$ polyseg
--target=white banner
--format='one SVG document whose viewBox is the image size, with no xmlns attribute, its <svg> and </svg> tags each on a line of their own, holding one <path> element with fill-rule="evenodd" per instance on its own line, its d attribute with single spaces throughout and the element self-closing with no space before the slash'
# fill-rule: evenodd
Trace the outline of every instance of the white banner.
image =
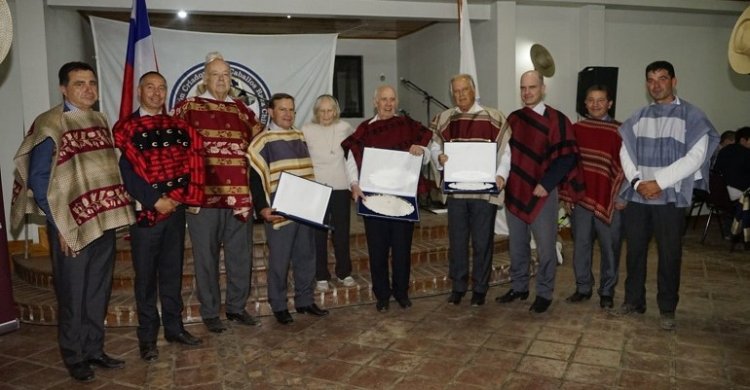
<svg viewBox="0 0 750 390">
<path fill-rule="evenodd" d="M 312 119 L 312 108 L 318 95 L 331 93 L 337 34 L 281 35 L 258 35 L 224 34 L 193 32 L 156 28 L 151 28 L 160 72 L 165 76 L 169 89 L 166 109 L 171 110 L 175 103 L 187 97 L 202 93 L 203 66 L 206 54 L 215 51 L 220 52 L 231 66 L 233 88 L 230 94 L 243 100 L 267 125 L 268 117 L 265 104 L 273 93 L 284 92 L 295 97 L 297 114 L 295 126 L 299 127 Z M 129 24 L 91 16 L 91 23 L 98 68 L 100 101 L 101 110 L 107 115 L 112 126 L 118 115 Z"/>
</svg>

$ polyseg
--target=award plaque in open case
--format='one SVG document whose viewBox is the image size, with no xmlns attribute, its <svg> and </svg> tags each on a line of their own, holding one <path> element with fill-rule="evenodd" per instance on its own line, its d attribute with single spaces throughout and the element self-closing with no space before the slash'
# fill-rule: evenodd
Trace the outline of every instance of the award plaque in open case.
<svg viewBox="0 0 750 390">
<path fill-rule="evenodd" d="M 416 194 L 422 165 L 422 157 L 412 155 L 407 152 L 365 147 L 359 181 L 360 186 L 366 198 L 358 202 L 357 211 L 360 215 L 407 221 L 419 221 L 419 213 Z"/>
<path fill-rule="evenodd" d="M 493 142 L 446 142 L 443 146 L 448 159 L 443 168 L 443 193 L 481 193 L 498 194 L 498 190 L 496 182 L 497 156 L 497 144 Z"/>
</svg>

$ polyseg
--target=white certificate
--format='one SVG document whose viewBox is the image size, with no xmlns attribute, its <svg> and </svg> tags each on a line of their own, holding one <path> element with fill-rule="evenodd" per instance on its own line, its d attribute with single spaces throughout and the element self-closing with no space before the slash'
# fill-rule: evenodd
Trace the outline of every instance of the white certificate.
<svg viewBox="0 0 750 390">
<path fill-rule="evenodd" d="M 278 213 L 291 218 L 320 225 L 325 225 L 325 216 L 332 188 L 328 186 L 282 171 L 278 186 L 274 197 L 272 206 Z"/>
<path fill-rule="evenodd" d="M 444 166 L 444 182 L 480 183 L 495 182 L 497 166 L 497 144 L 493 142 L 446 142 L 444 145 L 444 153 L 449 157 Z"/>
</svg>

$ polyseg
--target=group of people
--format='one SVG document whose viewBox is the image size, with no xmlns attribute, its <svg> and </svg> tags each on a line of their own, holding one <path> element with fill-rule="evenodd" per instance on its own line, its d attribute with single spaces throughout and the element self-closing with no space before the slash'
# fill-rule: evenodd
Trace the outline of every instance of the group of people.
<svg viewBox="0 0 750 390">
<path fill-rule="evenodd" d="M 524 107 L 505 118 L 498 111 L 478 105 L 475 100 L 475 87 L 469 75 L 458 75 L 451 80 L 450 87 L 456 107 L 439 114 L 432 122 L 434 136 L 431 148 L 436 165 L 443 166 L 448 160 L 441 147 L 445 142 L 483 140 L 497 143 L 498 159 L 496 183 L 503 191 L 509 234 L 511 288 L 495 300 L 503 304 L 529 298 L 530 239 L 533 233 L 538 263 L 535 299 L 528 310 L 537 313 L 545 312 L 552 303 L 556 268 L 555 244 L 558 228 L 558 199 L 571 217 L 574 252 L 573 266 L 577 288 L 565 301 L 575 303 L 591 299 L 595 283 L 592 271 L 593 242 L 598 239 L 601 252 L 599 293 L 600 307 L 618 315 L 646 312 L 645 288 L 648 247 L 652 238 L 656 238 L 658 258 L 657 297 L 661 328 L 674 330 L 679 292 L 683 228 L 686 208 L 691 204 L 693 189 L 707 189 L 710 157 L 718 142 L 718 134 L 703 111 L 675 95 L 677 80 L 672 63 L 658 60 L 645 67 L 646 89 L 653 102 L 635 113 L 622 124 L 608 116 L 614 100 L 607 85 L 596 84 L 587 89 L 585 97 L 586 117 L 574 124 L 562 113 L 544 103 L 545 86 L 543 76 L 537 71 L 524 72 L 520 81 L 520 93 Z M 449 195 L 447 200 L 450 244 L 449 273 L 453 288 L 447 302 L 459 305 L 468 288 L 468 242 L 472 243 L 471 305 L 478 306 L 484 304 L 491 267 L 492 247 L 492 219 L 496 210 L 492 196 L 484 195 Z M 625 296 L 621 307 L 614 309 L 614 293 L 618 279 L 619 259 L 623 239 L 627 241 Z"/>
<path fill-rule="evenodd" d="M 111 136 L 105 116 L 93 109 L 99 94 L 94 68 L 80 61 L 64 64 L 58 74 L 64 102 L 36 118 L 15 158 L 17 172 L 13 210 L 14 223 L 21 223 L 25 214 L 37 213 L 47 218 L 59 315 L 59 343 L 64 363 L 75 380 L 91 381 L 95 374 L 91 367 L 118 368 L 125 364 L 103 351 L 104 325 L 114 267 L 115 229 L 129 225 L 134 269 L 140 357 L 148 362 L 158 359 L 157 338 L 162 325 L 166 341 L 195 346 L 203 342 L 183 327 L 181 290 L 186 223 L 192 247 L 201 319 L 210 332 L 221 333 L 227 329 L 221 318 L 220 257 L 224 259 L 226 272 L 225 319 L 247 327 L 261 325 L 246 309 L 252 273 L 253 217 L 263 221 L 269 250 L 267 283 L 269 304 L 280 325 L 295 321 L 288 309 L 287 275 L 291 265 L 294 277 L 294 306 L 297 313 L 322 317 L 330 314 L 315 303 L 314 292 L 329 290 L 328 231 L 278 215 L 271 206 L 283 171 L 333 187 L 327 211 L 335 257 L 335 277 L 342 286 L 355 286 L 349 250 L 350 201 L 365 198 L 358 180 L 366 147 L 406 151 L 441 170 L 451 160 L 443 149 L 446 142 L 485 141 L 497 145 L 496 194 L 448 194 L 450 303 L 458 305 L 470 288 L 473 307 L 486 304 L 494 245 L 493 225 L 498 207 L 507 207 L 512 286 L 495 301 L 505 304 L 528 299 L 532 233 L 538 261 L 535 298 L 529 310 L 541 314 L 552 304 L 555 281 L 559 199 L 572 217 L 576 290 L 566 301 L 574 303 L 589 299 L 593 294 L 592 253 L 595 236 L 602 251 L 599 293 L 601 308 L 613 308 L 622 236 L 627 240 L 627 276 L 621 314 L 645 313 L 645 278 L 649 240 L 655 235 L 659 251 L 657 299 L 664 329 L 673 329 L 680 280 L 681 236 L 685 208 L 690 204 L 693 188 L 705 187 L 711 153 L 719 141 L 715 129 L 700 110 L 675 95 L 676 79 L 673 66 L 664 60 L 651 63 L 645 71 L 647 91 L 654 101 L 621 124 L 608 115 L 613 99 L 607 86 L 593 85 L 586 94 L 587 117 L 574 125 L 563 113 L 545 104 L 545 78 L 537 71 L 524 72 L 519 83 L 523 107 L 505 117 L 500 111 L 478 104 L 473 77 L 462 73 L 450 79 L 450 91 L 456 106 L 435 116 L 429 128 L 398 112 L 398 95 L 391 85 L 378 86 L 373 95 L 375 115 L 354 129 L 339 118 L 341 109 L 333 95 L 321 95 L 314 104 L 314 122 L 295 128 L 295 97 L 276 92 L 268 102 L 269 124 L 264 130 L 248 106 L 230 96 L 231 69 L 220 53 L 208 53 L 204 70 L 205 93 L 177 103 L 171 116 L 164 110 L 168 83 L 158 71 L 144 74 L 138 84 L 139 109 L 115 124 Z M 380 313 L 389 310 L 392 297 L 403 310 L 412 306 L 409 293 L 413 221 L 365 216 L 364 221 L 375 306 Z"/>
</svg>

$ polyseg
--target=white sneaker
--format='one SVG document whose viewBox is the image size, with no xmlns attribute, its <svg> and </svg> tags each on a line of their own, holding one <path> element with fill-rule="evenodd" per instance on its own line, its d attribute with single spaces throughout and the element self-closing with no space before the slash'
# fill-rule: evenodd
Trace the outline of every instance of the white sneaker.
<svg viewBox="0 0 750 390">
<path fill-rule="evenodd" d="M 352 287 L 357 285 L 356 281 L 354 280 L 352 276 L 348 276 L 343 279 L 339 279 L 339 280 L 344 286 L 348 287 Z"/>
<path fill-rule="evenodd" d="M 316 291 L 322 292 L 326 292 L 329 290 L 329 286 L 328 281 L 323 280 L 321 281 L 317 281 L 316 286 Z"/>
</svg>

